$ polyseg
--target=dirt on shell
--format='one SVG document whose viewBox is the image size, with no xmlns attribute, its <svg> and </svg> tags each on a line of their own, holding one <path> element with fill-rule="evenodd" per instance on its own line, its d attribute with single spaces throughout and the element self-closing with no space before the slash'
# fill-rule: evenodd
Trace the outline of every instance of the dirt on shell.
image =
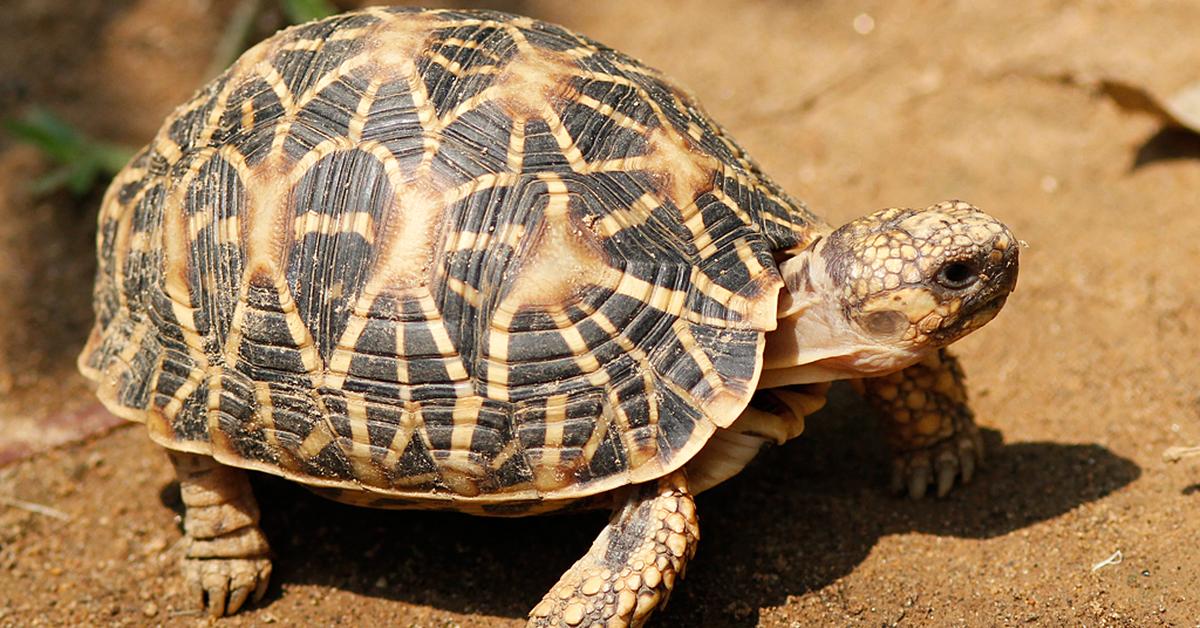
<svg viewBox="0 0 1200 628">
<path fill-rule="evenodd" d="M 957 345 L 989 445 L 989 464 L 973 483 L 940 500 L 908 501 L 886 493 L 887 453 L 869 412 L 849 391 L 839 388 L 802 437 L 765 453 L 741 475 L 698 498 L 703 535 L 698 554 L 656 624 L 685 626 L 950 625 L 1195 625 L 1200 618 L 1200 464 L 1167 465 L 1160 456 L 1168 446 L 1200 443 L 1200 140 L 1147 114 L 1124 110 L 1092 86 L 1109 77 L 1168 94 L 1198 79 L 1200 4 L 1165 1 L 1033 0 L 1011 3 L 783 2 L 570 3 L 529 0 L 486 4 L 564 24 L 642 59 L 687 86 L 784 187 L 836 224 L 884 206 L 924 206 L 949 197 L 969 200 L 1004 220 L 1027 242 L 1019 287 L 996 322 Z M 78 201 L 63 193 L 37 196 L 28 185 L 53 167 L 39 152 L 0 138 L 0 626 L 198 624 L 179 574 L 180 504 L 169 463 L 138 426 L 121 426 L 99 408 L 72 363 L 89 330 L 96 194 Z M 441 513 L 369 511 L 326 502 L 278 478 L 253 478 L 277 560 L 267 599 L 221 624 L 520 625 L 526 612 L 586 548 L 605 521 L 601 514 L 500 520 Z M 0 8 L 0 118 L 40 104 L 93 136 L 134 146 L 146 143 L 167 113 L 202 83 L 237 2 L 216 0 L 16 0 Z M 260 37 L 273 26 L 269 10 L 255 27 Z"/>
</svg>

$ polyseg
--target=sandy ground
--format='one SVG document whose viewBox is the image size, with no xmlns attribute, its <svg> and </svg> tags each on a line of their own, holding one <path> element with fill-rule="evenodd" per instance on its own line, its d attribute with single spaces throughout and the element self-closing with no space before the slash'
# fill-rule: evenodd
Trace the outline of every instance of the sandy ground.
<svg viewBox="0 0 1200 628">
<path fill-rule="evenodd" d="M 979 480 L 944 499 L 912 502 L 886 494 L 886 451 L 866 409 L 844 390 L 811 423 L 805 436 L 763 455 L 744 474 L 699 498 L 703 537 L 698 554 L 658 625 L 1198 625 L 1200 617 L 1200 465 L 1163 464 L 1163 448 L 1200 441 L 1200 139 L 1120 108 L 1092 87 L 1099 78 L 1120 78 L 1166 94 L 1200 78 L 1200 4 L 1179 2 L 651 2 L 625 0 L 601 3 L 513 2 L 489 4 L 565 24 L 658 66 L 689 87 L 785 187 L 836 222 L 888 205 L 925 205 L 944 198 L 966 198 L 1007 221 L 1027 243 L 1019 288 L 998 320 L 958 346 L 991 447 L 990 464 Z M 50 515 L 0 504 L 0 624 L 192 624 L 178 573 L 179 502 L 168 463 L 135 426 L 48 451 L 45 448 L 107 425 L 72 363 L 90 324 L 91 239 L 97 198 L 32 197 L 26 184 L 51 167 L 37 152 L 0 138 L 0 465 L 0 496 L 49 506 Z M 450 514 L 365 511 L 328 503 L 276 478 L 257 477 L 266 530 L 279 557 L 266 601 L 223 624 L 519 625 L 526 611 L 586 547 L 604 520 L 598 515 L 496 521 Z M 216 39 L 234 3 L 203 0 L 19 0 L 5 4 L 0 25 L 0 118 L 39 102 L 99 138 L 144 144 L 165 114 L 201 83 Z M 1119 550 L 1122 562 L 1092 569 Z"/>
</svg>

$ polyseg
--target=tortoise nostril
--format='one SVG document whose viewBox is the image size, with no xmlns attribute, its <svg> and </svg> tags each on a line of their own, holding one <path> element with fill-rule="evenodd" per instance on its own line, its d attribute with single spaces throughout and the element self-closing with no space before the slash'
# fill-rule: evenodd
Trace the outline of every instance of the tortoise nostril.
<svg viewBox="0 0 1200 628">
<path fill-rule="evenodd" d="M 946 264 L 939 271 L 936 277 L 938 283 L 947 288 L 956 290 L 965 288 L 973 284 L 978 278 L 977 270 L 973 265 L 967 262 L 958 261 Z"/>
</svg>

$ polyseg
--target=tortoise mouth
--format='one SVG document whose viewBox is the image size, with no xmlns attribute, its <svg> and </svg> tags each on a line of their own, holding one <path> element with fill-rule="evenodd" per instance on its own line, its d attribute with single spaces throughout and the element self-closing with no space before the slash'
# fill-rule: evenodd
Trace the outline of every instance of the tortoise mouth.
<svg viewBox="0 0 1200 628">
<path fill-rule="evenodd" d="M 1006 290 L 1001 290 L 989 296 L 967 317 L 960 324 L 949 336 L 949 340 L 955 340 L 985 325 L 997 316 L 1005 304 L 1010 293 Z"/>
<path fill-rule="evenodd" d="M 985 321 L 990 320 L 996 316 L 1006 303 L 1009 293 L 1007 292 L 1001 292 L 992 296 L 985 301 L 983 303 L 972 317 L 972 320 L 986 317 Z"/>
</svg>

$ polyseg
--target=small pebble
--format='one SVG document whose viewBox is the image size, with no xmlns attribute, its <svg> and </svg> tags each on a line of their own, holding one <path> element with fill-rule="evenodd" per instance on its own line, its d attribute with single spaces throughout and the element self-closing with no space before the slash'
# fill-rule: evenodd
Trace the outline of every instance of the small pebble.
<svg viewBox="0 0 1200 628">
<path fill-rule="evenodd" d="M 143 545 L 142 550 L 143 555 L 152 555 L 160 553 L 166 548 L 167 544 L 166 540 L 160 537 L 158 538 L 154 538 Z"/>
<path fill-rule="evenodd" d="M 855 32 L 861 35 L 866 35 L 872 33 L 876 25 L 874 18 L 870 15 L 865 13 L 860 13 L 853 19 L 852 26 Z"/>
</svg>

